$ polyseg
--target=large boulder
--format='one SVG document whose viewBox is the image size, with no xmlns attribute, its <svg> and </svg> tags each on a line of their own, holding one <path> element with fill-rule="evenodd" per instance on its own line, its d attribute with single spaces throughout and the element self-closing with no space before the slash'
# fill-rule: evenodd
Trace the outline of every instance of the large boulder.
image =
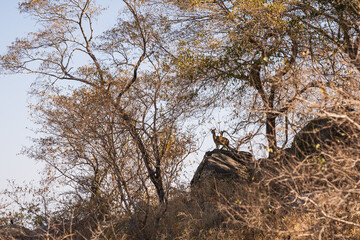
<svg viewBox="0 0 360 240">
<path fill-rule="evenodd" d="M 334 147 L 335 146 L 354 144 L 354 141 L 358 141 L 357 137 L 359 133 L 358 129 L 354 128 L 350 123 L 343 119 L 329 118 L 319 118 L 309 121 L 295 136 L 291 148 L 286 151 L 301 160 L 305 157 Z"/>
<path fill-rule="evenodd" d="M 202 161 L 198 167 L 191 181 L 191 187 L 193 188 L 200 187 L 201 185 L 209 183 L 209 181 L 216 180 L 220 181 L 227 180 L 232 179 L 230 180 L 241 181 L 246 182 L 251 180 L 253 172 L 254 166 L 253 156 L 250 153 L 241 151 L 232 151 L 216 149 L 206 153 Z"/>
</svg>

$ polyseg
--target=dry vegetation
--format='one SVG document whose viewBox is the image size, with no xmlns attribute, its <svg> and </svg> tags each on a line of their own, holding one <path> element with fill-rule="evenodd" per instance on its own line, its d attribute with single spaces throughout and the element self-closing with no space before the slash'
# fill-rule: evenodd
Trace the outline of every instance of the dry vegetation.
<svg viewBox="0 0 360 240">
<path fill-rule="evenodd" d="M 360 93 L 360 1 L 347 0 L 215 1 L 193 1 L 124 0 L 124 7 L 113 27 L 98 35 L 94 29 L 96 19 L 101 20 L 102 9 L 95 0 L 27 0 L 20 3 L 19 10 L 38 21 L 39 29 L 22 39 L 16 40 L 0 58 L 1 70 L 8 73 L 30 73 L 38 76 L 31 93 L 38 100 L 30 107 L 34 121 L 39 124 L 38 136 L 31 147 L 24 150 L 28 157 L 46 163 L 44 178 L 38 187 L 12 185 L 4 194 L 13 202 L 1 204 L 0 239 L 102 239 L 359 239 L 360 233 Z M 242 179 L 210 176 L 198 186 L 182 186 L 180 177 L 186 161 L 199 147 L 198 140 L 202 138 L 201 129 L 209 129 L 215 112 L 221 112 L 221 124 L 231 136 L 232 153 L 246 149 L 252 153 L 247 156 L 268 156 L 243 163 L 247 173 Z"/>
</svg>

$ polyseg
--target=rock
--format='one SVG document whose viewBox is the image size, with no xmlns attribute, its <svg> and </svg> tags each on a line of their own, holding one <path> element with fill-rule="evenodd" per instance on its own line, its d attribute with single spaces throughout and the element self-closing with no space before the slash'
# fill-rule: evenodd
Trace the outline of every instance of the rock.
<svg viewBox="0 0 360 240">
<path fill-rule="evenodd" d="M 343 118 L 318 118 L 310 121 L 295 135 L 294 140 L 290 148 L 284 149 L 279 149 L 274 157 L 270 159 L 266 158 L 254 160 L 252 154 L 245 152 L 228 151 L 216 149 L 206 153 L 202 161 L 198 167 L 191 181 L 191 192 L 194 197 L 200 200 L 215 199 L 213 196 L 227 196 L 245 196 L 241 201 L 245 202 L 248 189 L 265 186 L 264 194 L 268 194 L 286 205 L 291 205 L 296 198 L 293 194 L 294 189 L 292 176 L 295 169 L 295 174 L 302 174 L 299 170 L 307 174 L 313 169 L 307 169 L 308 165 L 304 164 L 299 168 L 300 164 L 309 157 L 312 159 L 320 156 L 323 161 L 328 161 L 324 153 L 330 154 L 336 154 L 339 150 L 346 151 L 347 154 L 358 154 L 360 143 L 360 130 L 353 124 Z M 351 119 L 360 119 L 355 116 L 351 116 Z M 353 167 L 360 168 L 360 164 Z M 314 170 L 318 171 L 318 167 Z"/>
<path fill-rule="evenodd" d="M 312 154 L 323 150 L 335 145 L 345 144 L 346 145 L 350 143 L 353 136 L 357 136 L 356 129 L 352 128 L 348 122 L 337 119 L 325 118 L 318 118 L 310 121 L 295 135 L 294 140 L 291 147 L 288 152 L 296 157 L 300 160 L 307 156 Z"/>
<path fill-rule="evenodd" d="M 250 153 L 241 151 L 237 152 L 224 150 L 217 149 L 206 153 L 202 161 L 198 167 L 191 181 L 191 187 L 193 188 L 199 186 L 204 183 L 208 182 L 209 178 L 214 178 L 218 180 L 233 179 L 238 181 L 242 181 L 246 182 L 251 180 L 253 165 L 254 167 L 253 157 Z"/>
</svg>

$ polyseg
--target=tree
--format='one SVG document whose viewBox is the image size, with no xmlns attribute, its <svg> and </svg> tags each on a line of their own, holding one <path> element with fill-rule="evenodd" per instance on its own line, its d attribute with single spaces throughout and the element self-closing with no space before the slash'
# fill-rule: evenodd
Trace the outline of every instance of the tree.
<svg viewBox="0 0 360 240">
<path fill-rule="evenodd" d="M 166 9 L 163 16 L 168 16 L 168 22 L 172 27 L 174 36 L 172 43 L 178 44 L 176 49 L 164 43 L 167 52 L 172 52 L 173 62 L 178 70 L 179 81 L 185 81 L 194 88 L 194 92 L 199 96 L 204 92 L 205 98 L 209 96 L 208 88 L 217 89 L 221 91 L 216 97 L 233 105 L 234 118 L 238 118 L 239 127 L 234 130 L 238 131 L 243 120 L 248 123 L 245 119 L 252 119 L 261 127 L 265 126 L 265 134 L 268 144 L 269 155 L 272 159 L 279 147 L 278 137 L 286 144 L 286 140 L 282 139 L 277 132 L 280 128 L 287 129 L 289 122 L 289 116 L 297 113 L 297 98 L 303 96 L 317 86 L 317 81 L 306 77 L 311 70 L 307 67 L 309 47 L 304 30 L 303 23 L 291 16 L 291 1 L 280 1 L 270 2 L 258 0 L 254 1 L 203 1 L 174 1 L 173 6 L 177 7 L 178 14 L 175 19 L 171 17 L 173 13 Z M 166 34 L 164 42 L 170 41 Z M 240 100 L 246 98 L 245 102 Z M 244 112 L 244 108 L 249 110 Z M 243 118 L 238 116 L 242 114 Z"/>
<path fill-rule="evenodd" d="M 38 31 L 14 42 L 5 55 L 1 56 L 1 65 L 3 69 L 13 72 L 38 74 L 44 81 L 45 87 L 36 89 L 37 93 L 44 96 L 39 106 L 35 106 L 34 110 L 39 110 L 46 137 L 39 139 L 40 146 L 34 149 L 32 156 L 45 161 L 69 181 L 83 187 L 95 198 L 102 187 L 109 191 L 115 187 L 107 177 L 112 176 L 122 203 L 126 204 L 134 200 L 134 187 L 149 187 L 148 180 L 153 184 L 160 204 L 166 204 L 167 194 L 184 158 L 193 150 L 191 137 L 186 137 L 177 126 L 179 118 L 185 110 L 174 101 L 174 96 L 181 93 L 167 91 L 167 85 L 171 80 L 161 68 L 156 53 L 155 37 L 158 29 L 151 25 L 151 16 L 141 13 L 137 1 L 124 1 L 126 9 L 116 25 L 100 37 L 96 37 L 94 31 L 94 22 L 102 9 L 91 0 L 65 0 L 57 1 L 47 0 L 41 1 L 29 0 L 20 3 L 20 10 L 36 19 L 41 27 Z M 73 81 L 82 84 L 77 88 L 60 92 L 59 89 L 50 87 L 57 81 Z M 126 164 L 125 169 L 136 173 L 133 186 L 129 187 L 127 181 L 134 180 L 129 176 L 123 176 L 128 172 L 121 172 L 120 164 Z M 142 64 L 145 71 L 139 71 Z"/>
<path fill-rule="evenodd" d="M 293 6 L 293 11 L 298 11 L 298 16 L 297 20 L 301 21 L 308 30 L 313 36 L 309 41 L 314 41 L 314 43 L 320 43 L 319 47 L 326 48 L 329 52 L 332 47 L 334 53 L 339 51 L 346 55 L 350 63 L 354 65 L 359 70 L 360 70 L 358 57 L 360 40 L 359 35 L 360 31 L 359 26 L 359 18 L 360 12 L 358 0 L 354 1 L 322 1 L 314 0 L 316 1 L 309 0 L 311 1 L 304 0 L 306 1 L 300 1 Z"/>
<path fill-rule="evenodd" d="M 313 65 L 317 64 L 317 68 L 322 78 L 322 89 L 325 94 L 324 101 L 335 100 L 330 104 L 335 105 L 345 105 L 349 107 L 356 105 L 358 84 L 359 69 L 359 57 L 360 37 L 359 22 L 360 16 L 359 1 L 299 1 L 291 7 L 292 14 L 296 20 L 302 23 L 306 32 L 310 48 L 310 52 Z M 342 92 L 341 96 L 332 97 Z M 338 93 L 334 94 L 334 90 Z"/>
</svg>

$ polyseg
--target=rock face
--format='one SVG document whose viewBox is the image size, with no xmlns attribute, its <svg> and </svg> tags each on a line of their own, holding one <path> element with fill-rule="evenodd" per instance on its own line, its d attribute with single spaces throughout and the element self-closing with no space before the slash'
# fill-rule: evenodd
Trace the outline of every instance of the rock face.
<svg viewBox="0 0 360 240">
<path fill-rule="evenodd" d="M 335 119 L 325 118 L 320 118 L 309 121 L 304 128 L 299 131 L 294 138 L 292 145 L 288 152 L 294 154 L 297 158 L 301 159 L 316 152 L 325 148 L 329 148 L 333 145 L 347 144 L 351 137 L 356 135 L 354 129 L 350 128 L 346 122 L 341 122 Z"/>
<path fill-rule="evenodd" d="M 203 183 L 207 182 L 210 178 L 214 178 L 217 180 L 232 179 L 245 182 L 251 180 L 253 165 L 254 167 L 253 157 L 251 153 L 245 152 L 239 152 L 216 149 L 206 153 L 202 161 L 198 167 L 191 181 L 192 188 L 199 186 Z"/>
</svg>

